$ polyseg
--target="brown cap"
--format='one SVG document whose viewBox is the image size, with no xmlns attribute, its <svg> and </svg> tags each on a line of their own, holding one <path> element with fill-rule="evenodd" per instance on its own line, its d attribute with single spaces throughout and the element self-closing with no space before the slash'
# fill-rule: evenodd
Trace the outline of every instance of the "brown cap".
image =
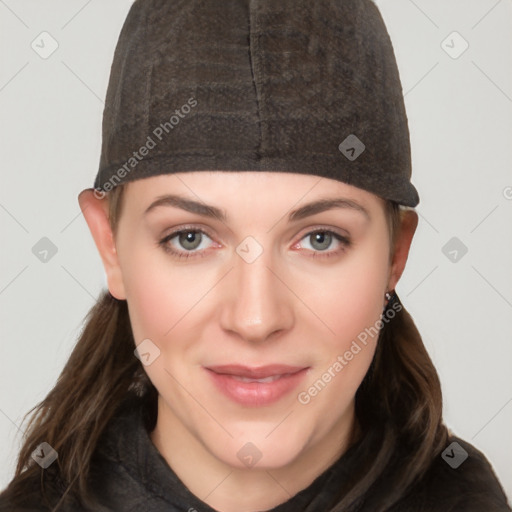
<svg viewBox="0 0 512 512">
<path fill-rule="evenodd" d="M 199 170 L 274 171 L 317 175 L 347 183 L 407 206 L 417 206 L 420 197 L 411 182 L 411 158 L 409 134 L 400 80 L 392 45 L 381 15 L 372 0 L 205 0 L 135 0 L 120 34 L 112 66 L 103 119 L 103 136 L 100 166 L 94 185 L 96 189 L 107 192 L 120 183 L 162 174 Z"/>
</svg>

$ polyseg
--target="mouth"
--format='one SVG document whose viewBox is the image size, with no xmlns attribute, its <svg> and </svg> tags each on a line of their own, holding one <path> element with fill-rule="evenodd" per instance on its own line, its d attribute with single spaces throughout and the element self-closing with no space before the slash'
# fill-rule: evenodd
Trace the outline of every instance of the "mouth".
<svg viewBox="0 0 512 512">
<path fill-rule="evenodd" d="M 223 365 L 203 367 L 210 376 L 219 391 L 235 402 L 247 406 L 259 406 L 268 405 L 278 401 L 294 389 L 304 377 L 309 367 L 294 366 L 274 364 L 260 367 L 250 367 L 239 365 Z"/>
</svg>

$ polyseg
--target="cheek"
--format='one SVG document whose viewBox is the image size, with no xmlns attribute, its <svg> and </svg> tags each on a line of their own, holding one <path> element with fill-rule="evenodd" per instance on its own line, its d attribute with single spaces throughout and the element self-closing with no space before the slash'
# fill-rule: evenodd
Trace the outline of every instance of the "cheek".
<svg viewBox="0 0 512 512">
<path fill-rule="evenodd" d="M 171 358 L 182 351 L 180 357 L 184 357 L 184 353 L 194 347 L 193 340 L 198 338 L 201 325 L 206 321 L 205 312 L 214 295 L 208 293 L 218 279 L 215 269 L 209 273 L 174 263 L 164 251 L 141 247 L 143 248 L 125 254 L 121 264 L 131 324 L 136 345 L 148 337 L 164 352 Z"/>
<path fill-rule="evenodd" d="M 187 296 L 187 288 L 183 282 L 183 278 L 178 271 L 171 271 L 171 264 L 166 264 L 165 255 L 161 255 L 155 250 L 142 247 L 129 252 L 124 252 L 120 260 L 132 328 L 136 344 L 146 338 L 157 340 L 163 336 L 177 321 L 182 314 L 183 304 L 189 303 Z"/>
<path fill-rule="evenodd" d="M 340 264 L 339 269 L 329 274 L 329 279 L 324 281 L 323 287 L 316 286 L 311 288 L 307 296 L 310 302 L 319 313 L 319 317 L 330 327 L 333 343 L 337 349 L 342 349 L 361 333 L 364 329 L 373 325 L 380 317 L 384 301 L 384 294 L 388 277 L 388 265 L 386 239 L 380 240 L 373 237 L 367 237 L 368 241 L 351 253 L 347 253 L 347 258 Z"/>
<path fill-rule="evenodd" d="M 308 298 L 320 314 L 321 318 L 330 329 L 330 334 L 323 338 L 322 347 L 319 351 L 316 367 L 308 382 L 309 388 L 304 389 L 305 393 L 299 400 L 303 404 L 309 403 L 333 421 L 341 415 L 353 398 L 371 363 L 375 350 L 381 325 L 380 320 L 384 299 L 383 292 L 386 288 L 388 273 L 388 265 L 386 239 L 381 239 L 369 237 L 370 242 L 359 248 L 341 264 L 338 272 L 333 272 L 323 289 L 323 293 L 308 294 Z"/>
</svg>

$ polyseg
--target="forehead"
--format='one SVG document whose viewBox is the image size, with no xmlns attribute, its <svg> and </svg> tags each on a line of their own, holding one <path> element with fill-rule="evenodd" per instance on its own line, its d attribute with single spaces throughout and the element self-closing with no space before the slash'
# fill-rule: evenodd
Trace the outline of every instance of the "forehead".
<svg viewBox="0 0 512 512">
<path fill-rule="evenodd" d="M 193 171 L 160 175 L 128 182 L 125 192 L 127 202 L 145 209 L 159 197 L 168 194 L 179 195 L 196 201 L 219 206 L 227 211 L 238 207 L 260 209 L 264 204 L 266 208 L 273 205 L 287 205 L 291 208 L 322 198 L 339 198 L 358 204 L 368 210 L 384 206 L 385 200 L 367 191 L 342 182 L 314 175 L 287 172 L 253 171 Z"/>
</svg>

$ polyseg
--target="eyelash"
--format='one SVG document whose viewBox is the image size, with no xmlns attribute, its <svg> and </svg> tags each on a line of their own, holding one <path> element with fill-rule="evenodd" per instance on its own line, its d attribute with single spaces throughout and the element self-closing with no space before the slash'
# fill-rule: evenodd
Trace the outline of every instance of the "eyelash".
<svg viewBox="0 0 512 512">
<path fill-rule="evenodd" d="M 178 251 L 172 248 L 168 243 L 170 240 L 183 233 L 189 233 L 189 232 L 206 234 L 210 239 L 211 237 L 205 230 L 191 227 L 186 227 L 171 233 L 158 242 L 158 245 L 162 247 L 164 251 L 179 259 L 183 258 L 187 259 L 193 257 L 203 257 L 207 255 L 208 250 L 194 251 Z M 336 232 L 326 228 L 318 228 L 305 234 L 300 240 L 317 233 L 321 233 L 333 235 L 333 237 L 341 243 L 341 248 L 333 251 L 314 251 L 310 257 L 315 258 L 327 258 L 336 256 L 347 250 L 351 246 L 351 242 L 350 238 L 341 235 Z"/>
</svg>

